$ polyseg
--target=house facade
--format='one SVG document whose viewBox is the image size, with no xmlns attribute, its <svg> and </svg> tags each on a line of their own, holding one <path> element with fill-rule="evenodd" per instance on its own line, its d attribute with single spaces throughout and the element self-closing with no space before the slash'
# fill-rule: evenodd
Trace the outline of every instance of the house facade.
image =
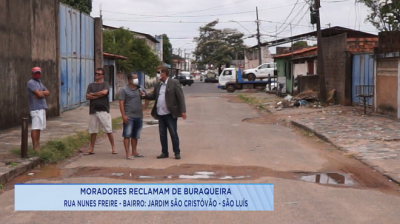
<svg viewBox="0 0 400 224">
<path fill-rule="evenodd" d="M 246 51 L 244 61 L 244 67 L 245 69 L 249 69 L 254 68 L 260 65 L 259 62 L 259 58 L 258 47 L 257 45 L 246 49 Z M 274 61 L 273 57 L 269 50 L 269 47 L 267 46 L 262 46 L 261 49 L 261 55 L 262 61 L 261 59 L 261 64 L 265 63 L 269 63 Z"/>
<path fill-rule="evenodd" d="M 374 91 L 374 110 L 377 112 L 388 115 L 395 118 L 400 119 L 400 31 L 393 31 L 391 32 L 383 32 L 379 33 L 379 45 L 376 49 L 374 57 L 374 65 L 375 70 L 374 83 L 375 88 Z"/>
</svg>

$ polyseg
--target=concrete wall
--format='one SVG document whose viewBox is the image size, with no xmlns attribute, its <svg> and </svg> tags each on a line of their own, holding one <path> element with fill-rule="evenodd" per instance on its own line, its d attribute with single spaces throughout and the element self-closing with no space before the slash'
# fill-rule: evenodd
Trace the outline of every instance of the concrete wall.
<svg viewBox="0 0 400 224">
<path fill-rule="evenodd" d="M 95 69 L 99 68 L 103 68 L 104 64 L 103 63 L 103 34 L 102 27 L 103 25 L 102 18 L 98 17 L 96 18 L 94 18 L 94 39 L 95 43 L 94 46 L 94 61 Z"/>
<path fill-rule="evenodd" d="M 338 98 L 339 104 L 348 106 L 352 104 L 351 77 L 351 54 L 347 50 L 347 33 L 339 35 L 333 37 L 323 38 L 324 70 L 325 76 L 326 90 L 331 91 L 332 89 L 336 89 L 336 94 Z"/>
<path fill-rule="evenodd" d="M 304 91 L 309 89 L 313 89 L 317 88 L 318 90 L 319 82 L 319 75 L 305 75 L 303 76 L 298 76 L 298 87 L 299 85 L 298 92 L 300 93 Z"/>
<path fill-rule="evenodd" d="M 245 69 L 248 69 L 255 68 L 261 64 L 259 64 L 258 53 L 258 49 L 253 49 L 253 51 L 252 53 L 248 52 L 246 52 L 245 59 L 245 65 L 244 63 Z M 264 63 L 269 63 L 274 61 L 274 60 L 270 52 L 268 47 L 264 46 L 261 48 L 262 65 Z"/>
<path fill-rule="evenodd" d="M 0 78 L 0 88 L 3 92 L 0 96 L 0 129 L 4 129 L 19 125 L 21 116 L 29 114 L 27 87 L 27 83 L 31 77 L 31 68 L 39 65 L 42 69 L 42 82 L 49 90 L 51 95 L 45 99 L 48 105 L 47 116 L 54 117 L 60 115 L 59 100 L 59 69 L 58 56 L 59 52 L 58 35 L 58 0 L 0 0 L 0 67 L 2 71 Z"/>
<path fill-rule="evenodd" d="M 378 112 L 392 116 L 397 118 L 398 106 L 398 84 L 399 58 L 390 58 L 388 59 L 377 59 L 376 87 L 376 108 Z"/>
</svg>

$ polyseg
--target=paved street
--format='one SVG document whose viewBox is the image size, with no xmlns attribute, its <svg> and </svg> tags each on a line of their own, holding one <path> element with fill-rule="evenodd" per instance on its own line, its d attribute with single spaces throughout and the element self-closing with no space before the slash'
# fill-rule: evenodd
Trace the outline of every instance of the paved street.
<svg viewBox="0 0 400 224">
<path fill-rule="evenodd" d="M 249 118 L 267 117 L 272 115 L 262 115 L 252 107 L 238 100 L 236 96 L 239 92 L 230 94 L 217 88 L 217 84 L 196 81 L 193 85 L 184 87 L 186 99 L 188 120 L 178 120 L 178 131 L 181 143 L 181 160 L 169 159 L 159 160 L 155 157 L 161 153 L 157 125 L 146 125 L 142 132 L 138 147 L 139 153 L 145 154 L 145 158 L 138 158 L 133 161 L 125 160 L 122 142 L 121 130 L 115 130 L 115 139 L 119 155 L 111 155 L 108 139 L 100 140 L 95 147 L 95 155 L 76 157 L 56 166 L 48 165 L 33 170 L 34 176 L 24 174 L 5 186 L 5 190 L 0 194 L 0 223 L 231 223 L 395 223 L 400 221 L 400 187 L 380 173 L 352 158 L 345 156 L 331 144 L 320 141 L 315 137 L 310 137 L 296 129 L 280 125 L 244 121 Z M 268 212 L 15 212 L 13 183 L 20 182 L 47 183 L 274 183 L 274 211 Z M 315 128 L 326 128 L 326 132 L 335 132 L 338 138 L 345 138 L 345 132 L 334 131 L 339 127 L 327 127 L 324 123 L 314 120 Z M 186 179 L 179 175 L 192 175 L 200 171 L 215 172 L 207 179 Z M 264 93 L 254 93 L 265 98 L 272 97 Z M 365 131 L 369 131 L 370 126 L 366 125 Z M 377 124 L 375 129 L 383 127 Z"/>
</svg>

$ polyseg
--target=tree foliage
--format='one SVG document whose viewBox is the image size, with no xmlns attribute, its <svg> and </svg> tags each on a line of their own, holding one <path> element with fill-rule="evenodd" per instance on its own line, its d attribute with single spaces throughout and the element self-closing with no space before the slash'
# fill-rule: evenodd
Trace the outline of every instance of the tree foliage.
<svg viewBox="0 0 400 224">
<path fill-rule="evenodd" d="M 140 71 L 144 72 L 151 77 L 155 76 L 157 66 L 160 64 L 158 58 L 151 48 L 145 43 L 145 39 L 138 38 L 128 29 L 121 28 L 113 30 L 103 30 L 103 51 L 107 53 L 115 54 L 124 56 L 129 58 L 126 60 L 117 60 L 117 65 L 119 70 L 126 72 Z"/>
<path fill-rule="evenodd" d="M 308 46 L 308 45 L 307 41 L 298 41 L 294 43 L 293 42 L 293 46 L 309 47 Z"/>
<path fill-rule="evenodd" d="M 172 45 L 169 40 L 168 36 L 165 34 L 161 35 L 163 36 L 163 61 L 168 64 L 171 64 L 171 59 Z"/>
<path fill-rule="evenodd" d="M 77 9 L 82 12 L 88 14 L 90 14 L 92 10 L 92 0 L 60 0 L 60 2 L 70 6 L 76 9 Z"/>
<path fill-rule="evenodd" d="M 400 1 L 396 0 L 391 0 L 392 4 L 387 4 L 385 3 L 380 5 L 380 1 L 372 0 L 357 0 L 357 1 L 365 4 L 370 10 L 370 14 L 367 16 L 366 21 L 368 21 L 380 31 L 400 31 Z"/>
<path fill-rule="evenodd" d="M 194 38 L 194 40 L 197 44 L 194 53 L 196 60 L 200 65 L 211 64 L 219 68 L 223 65 L 230 66 L 231 61 L 234 60 L 236 52 L 241 52 L 245 48 L 242 37 L 245 35 L 235 29 L 217 29 L 214 27 L 218 24 L 218 20 L 206 24 L 205 26 L 199 28 L 199 37 Z"/>
</svg>

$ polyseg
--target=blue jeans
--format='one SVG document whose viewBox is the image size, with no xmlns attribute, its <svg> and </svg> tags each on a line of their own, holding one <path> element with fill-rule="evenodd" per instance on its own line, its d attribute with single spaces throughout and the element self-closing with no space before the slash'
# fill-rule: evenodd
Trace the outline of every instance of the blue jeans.
<svg viewBox="0 0 400 224">
<path fill-rule="evenodd" d="M 162 153 L 168 156 L 169 155 L 168 148 L 168 143 L 167 128 L 169 132 L 171 137 L 173 148 L 174 154 L 180 154 L 179 141 L 179 139 L 177 131 L 177 119 L 173 118 L 174 117 L 170 114 L 166 114 L 168 115 L 158 115 L 159 127 L 160 140 L 162 148 Z"/>
<path fill-rule="evenodd" d="M 129 138 L 140 139 L 140 135 L 142 127 L 142 118 L 129 118 L 128 123 L 128 124 L 123 123 L 123 134 L 122 134 L 124 138 Z"/>
</svg>

